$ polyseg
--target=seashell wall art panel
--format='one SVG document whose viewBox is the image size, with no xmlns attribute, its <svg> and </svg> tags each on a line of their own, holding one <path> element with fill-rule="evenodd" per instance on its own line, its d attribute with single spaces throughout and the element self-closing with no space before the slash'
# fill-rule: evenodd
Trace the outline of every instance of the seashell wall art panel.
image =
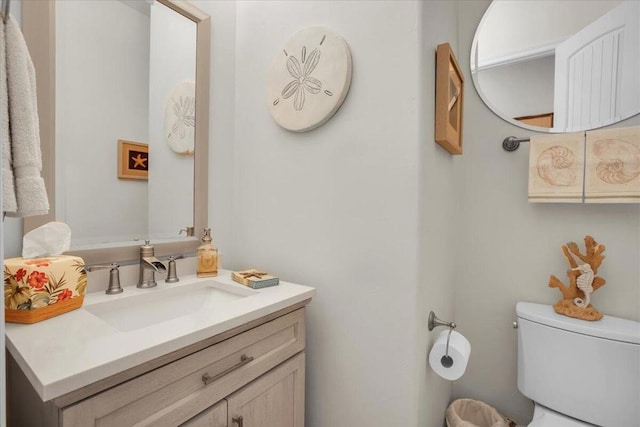
<svg viewBox="0 0 640 427">
<path fill-rule="evenodd" d="M 587 132 L 586 137 L 585 201 L 589 203 L 640 203 L 640 126 L 621 128 L 612 128 Z"/>
<path fill-rule="evenodd" d="M 529 202 L 557 202 L 582 203 L 584 168 L 584 132 L 554 135 L 532 136 L 530 140 L 529 167 Z"/>
</svg>

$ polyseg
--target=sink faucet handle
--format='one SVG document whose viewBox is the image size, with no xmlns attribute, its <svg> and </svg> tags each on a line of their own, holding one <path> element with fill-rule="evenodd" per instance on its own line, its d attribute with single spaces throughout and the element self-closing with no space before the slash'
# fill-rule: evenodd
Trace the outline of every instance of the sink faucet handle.
<svg viewBox="0 0 640 427">
<path fill-rule="evenodd" d="M 168 259 L 168 270 L 167 277 L 165 280 L 166 283 L 174 283 L 179 281 L 179 278 L 177 277 L 176 266 L 176 257 L 172 256 L 171 255 Z"/>
<path fill-rule="evenodd" d="M 105 269 L 110 268 L 110 275 L 108 289 L 104 292 L 107 294 L 118 294 L 123 292 L 123 289 L 121 288 L 119 276 L 119 265 L 116 263 L 105 265 L 93 265 L 85 266 L 85 271 L 91 272 L 97 270 Z"/>
<path fill-rule="evenodd" d="M 109 268 L 110 269 L 118 269 L 119 265 L 115 263 L 111 263 L 113 264 L 105 264 L 85 265 L 84 267 L 86 271 L 90 272 Z"/>
</svg>

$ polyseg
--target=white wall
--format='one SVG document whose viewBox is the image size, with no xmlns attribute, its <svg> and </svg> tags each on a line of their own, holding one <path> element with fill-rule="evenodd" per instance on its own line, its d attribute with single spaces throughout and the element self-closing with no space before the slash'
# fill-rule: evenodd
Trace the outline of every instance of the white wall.
<svg viewBox="0 0 640 427">
<path fill-rule="evenodd" d="M 444 1 L 421 2 L 421 20 L 422 38 L 419 53 L 421 57 L 419 111 L 417 121 L 420 127 L 420 134 L 417 156 L 420 166 L 417 197 L 419 204 L 418 234 L 419 238 L 418 279 L 415 302 L 417 313 L 416 326 L 417 364 L 414 368 L 414 376 L 418 390 L 418 426 L 429 427 L 438 427 L 443 424 L 444 412 L 450 401 L 452 390 L 452 383 L 436 375 L 427 363 L 427 355 L 443 328 L 429 332 L 427 326 L 428 313 L 432 310 L 442 319 L 457 321 L 454 311 L 454 295 L 456 287 L 456 278 L 459 222 L 461 217 L 459 197 L 462 183 L 460 174 L 462 157 L 451 155 L 434 142 L 435 90 L 435 49 L 439 43 L 449 42 L 458 59 L 463 53 L 459 48 L 457 32 L 457 20 L 458 2 Z M 386 424 L 375 424 L 382 427 Z"/>
<path fill-rule="evenodd" d="M 432 144 L 432 129 L 421 125 L 433 101 L 422 98 L 432 85 L 423 86 L 422 70 L 433 76 L 434 33 L 421 27 L 421 17 L 440 10 L 449 14 L 452 32 L 455 27 L 455 17 L 450 5 L 384 1 L 322 2 L 237 2 L 233 224 L 234 249 L 231 268 L 261 267 L 285 279 L 315 286 L 318 292 L 308 309 L 307 426 L 367 425 L 372 426 L 429 425 L 428 418 L 441 424 L 443 407 L 449 397 L 449 387 L 441 382 L 426 386 L 425 382 L 434 379 L 425 372 L 427 347 L 425 295 L 420 288 L 424 280 L 418 279 L 422 252 L 421 201 L 422 153 L 423 144 Z M 353 53 L 353 77 L 351 89 L 341 110 L 323 126 L 308 133 L 294 134 L 281 129 L 269 115 L 265 93 L 266 69 L 281 47 L 294 32 L 311 25 L 325 25 L 345 38 Z M 451 313 L 446 290 L 436 297 L 443 313 Z M 429 50 L 424 57 L 419 48 L 428 44 Z M 447 278 L 446 266 L 437 276 Z M 436 397 L 433 407 L 426 399 Z M 438 413 L 428 413 L 434 406 Z"/>
<path fill-rule="evenodd" d="M 195 82 L 196 23 L 159 3 L 151 6 L 149 72 L 149 137 L 150 157 L 148 191 L 148 231 L 150 236 L 159 237 L 177 237 L 179 230 L 193 224 L 193 199 L 194 155 L 181 155 L 172 151 L 166 142 L 165 129 L 165 109 L 172 89 L 180 83 L 187 81 Z"/>
<path fill-rule="evenodd" d="M 622 1 L 616 0 L 556 0 L 549 1 L 527 0 L 507 0 L 496 2 L 492 7 L 491 12 L 483 23 L 482 34 L 478 41 L 479 49 L 479 58 L 483 60 L 521 51 L 568 37 L 618 5 Z"/>
<path fill-rule="evenodd" d="M 59 1 L 56 7 L 56 216 L 65 220 L 72 230 L 73 244 L 94 243 L 105 241 L 131 240 L 135 236 L 145 236 L 147 231 L 147 181 L 118 180 L 117 175 L 117 139 L 144 142 L 148 141 L 148 112 L 149 16 L 124 1 Z"/>
<path fill-rule="evenodd" d="M 554 90 L 555 64 L 554 55 L 482 70 L 478 72 L 477 79 L 484 95 L 493 108 L 512 118 L 533 115 L 549 113 L 554 112 Z M 468 82 L 473 87 L 473 81 Z"/>
<path fill-rule="evenodd" d="M 593 305 L 606 314 L 640 321 L 640 205 L 600 205 L 528 204 L 527 196 L 528 143 L 512 154 L 501 149 L 501 141 L 508 135 L 531 136 L 531 132 L 511 125 L 498 118 L 482 102 L 470 83 L 465 102 L 465 152 L 462 163 L 463 182 L 461 188 L 461 227 L 456 236 L 461 241 L 457 267 L 455 315 L 460 330 L 472 343 L 472 354 L 466 375 L 454 384 L 454 397 L 469 397 L 483 400 L 526 425 L 532 414 L 532 404 L 516 390 L 516 332 L 513 328 L 515 302 L 524 301 L 553 304 L 560 298 L 559 291 L 547 287 L 549 275 L 553 274 L 563 277 L 567 267 L 559 247 L 566 242 L 575 241 L 581 244 L 584 236 L 589 234 L 607 246 L 606 259 L 599 273 L 609 282 L 593 296 Z M 466 2 L 459 12 L 460 63 L 469 82 L 469 53 L 475 29 L 489 1 Z M 619 124 L 624 126 L 639 125 L 640 115 Z"/>
</svg>

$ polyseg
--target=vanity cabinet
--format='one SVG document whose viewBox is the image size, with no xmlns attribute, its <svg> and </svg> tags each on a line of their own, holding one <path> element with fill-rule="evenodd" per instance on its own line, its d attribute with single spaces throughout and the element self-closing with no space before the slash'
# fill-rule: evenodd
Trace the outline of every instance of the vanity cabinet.
<svg viewBox="0 0 640 427">
<path fill-rule="evenodd" d="M 267 427 L 302 427 L 304 423 L 304 389 L 305 307 L 256 322 L 250 328 L 210 345 L 189 353 L 177 352 L 171 361 L 120 383 L 114 378 L 102 380 L 102 390 L 93 394 L 92 385 L 45 403 L 39 402 L 42 406 L 39 416 L 35 416 L 33 401 L 25 402 L 19 386 L 12 386 L 14 378 L 10 377 L 9 426 L 61 426 L 65 427 L 110 426 L 150 426 Z M 155 366 L 152 360 L 147 366 Z"/>
</svg>

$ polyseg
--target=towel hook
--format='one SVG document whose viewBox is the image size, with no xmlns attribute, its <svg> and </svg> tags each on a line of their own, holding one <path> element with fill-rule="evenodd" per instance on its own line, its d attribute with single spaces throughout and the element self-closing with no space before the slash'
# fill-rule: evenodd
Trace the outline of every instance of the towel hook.
<svg viewBox="0 0 640 427">
<path fill-rule="evenodd" d="M 445 326 L 450 328 L 451 329 L 455 329 L 457 325 L 453 322 L 449 322 L 443 321 L 437 317 L 433 311 L 430 311 L 428 321 L 428 330 L 431 331 L 436 327 L 441 326 Z"/>
<path fill-rule="evenodd" d="M 502 146 L 505 151 L 511 152 L 517 150 L 519 147 L 521 142 L 529 142 L 530 138 L 526 137 L 522 138 L 518 138 L 514 136 L 508 136 L 504 140 L 503 139 Z"/>
</svg>

